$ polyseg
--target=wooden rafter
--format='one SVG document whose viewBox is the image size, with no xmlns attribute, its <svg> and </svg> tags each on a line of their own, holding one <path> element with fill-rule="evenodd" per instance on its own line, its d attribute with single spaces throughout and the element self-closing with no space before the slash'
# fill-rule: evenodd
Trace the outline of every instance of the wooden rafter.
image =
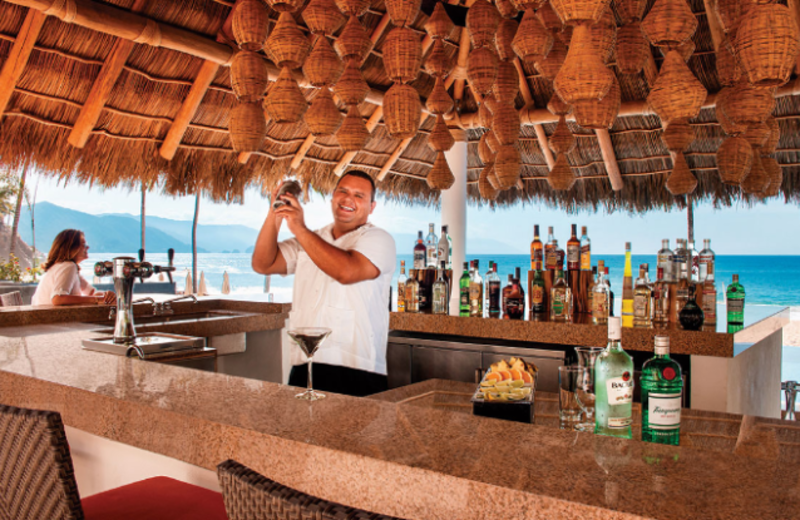
<svg viewBox="0 0 800 520">
<path fill-rule="evenodd" d="M 715 8 L 715 0 L 704 0 L 704 4 L 707 22 L 710 30 L 714 51 L 718 51 L 724 36 L 724 32 L 717 12 Z"/>
<path fill-rule="evenodd" d="M 597 137 L 606 171 L 608 175 L 613 191 L 621 191 L 624 185 L 615 154 L 609 131 L 606 129 L 599 129 L 594 131 Z"/>
<path fill-rule="evenodd" d="M 549 146 L 549 142 L 545 131 L 543 125 L 535 123 L 534 128 L 538 141 L 540 149 L 544 157 L 549 169 L 552 169 L 555 163 L 555 159 Z M 525 101 L 526 107 L 532 107 L 534 103 L 531 91 L 524 72 L 520 59 L 516 56 L 513 62 L 518 73 L 519 79 L 520 91 Z"/>
<path fill-rule="evenodd" d="M 11 49 L 9 54 L 0 70 L 0 117 L 4 114 L 7 108 L 15 87 L 24 70 L 39 34 L 47 16 L 31 8 L 27 13 L 16 40 Z"/>
</svg>

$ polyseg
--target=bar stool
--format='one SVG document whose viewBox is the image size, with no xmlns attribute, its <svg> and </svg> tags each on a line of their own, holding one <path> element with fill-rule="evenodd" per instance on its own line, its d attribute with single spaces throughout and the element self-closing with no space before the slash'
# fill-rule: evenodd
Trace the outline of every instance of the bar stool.
<svg viewBox="0 0 800 520">
<path fill-rule="evenodd" d="M 81 499 L 78 492 L 69 448 L 60 414 L 56 412 L 32 410 L 0 405 L 0 518 L 12 520 L 131 520 L 136 519 L 159 520 L 227 520 L 221 495 L 213 491 L 166 477 L 155 477 L 116 488 Z"/>
<path fill-rule="evenodd" d="M 305 494 L 275 482 L 233 460 L 227 460 L 217 466 L 219 480 L 229 520 L 402 520 L 399 519 L 348 507 Z"/>
</svg>

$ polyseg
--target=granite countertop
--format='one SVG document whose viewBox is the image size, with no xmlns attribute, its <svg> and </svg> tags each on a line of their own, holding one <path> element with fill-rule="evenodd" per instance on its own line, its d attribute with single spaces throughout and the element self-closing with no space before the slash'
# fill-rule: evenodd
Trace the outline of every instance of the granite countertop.
<svg viewBox="0 0 800 520">
<path fill-rule="evenodd" d="M 358 398 L 329 394 L 327 399 L 312 404 L 294 399 L 296 388 L 81 350 L 79 341 L 92 333 L 78 330 L 50 334 L 31 326 L 27 337 L 0 338 L 0 394 L 6 404 L 59 411 L 69 426 L 209 469 L 231 457 L 284 484 L 325 499 L 407 519 L 442 519 L 525 518 L 572 519 L 800 518 L 800 482 L 794 475 L 799 464 L 800 428 L 774 421 L 717 414 L 705 414 L 707 438 L 725 438 L 727 449 L 712 449 L 693 441 L 691 446 L 669 447 L 477 417 L 448 409 L 399 402 L 426 388 L 407 387 L 404 394 L 388 400 Z M 441 390 L 463 392 L 464 386 Z"/>
</svg>

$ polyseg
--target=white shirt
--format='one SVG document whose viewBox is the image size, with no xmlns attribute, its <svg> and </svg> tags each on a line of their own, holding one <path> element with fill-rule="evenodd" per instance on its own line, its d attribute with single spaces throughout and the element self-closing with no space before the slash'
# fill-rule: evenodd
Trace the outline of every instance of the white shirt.
<svg viewBox="0 0 800 520">
<path fill-rule="evenodd" d="M 73 262 L 69 261 L 65 261 L 57 264 L 49 268 L 47 272 L 42 277 L 32 298 L 32 305 L 52 305 L 52 298 L 57 295 L 68 295 L 83 296 L 90 295 L 94 289 L 90 283 L 80 276 L 77 265 Z"/>
<path fill-rule="evenodd" d="M 340 284 L 317 267 L 294 238 L 278 243 L 287 266 L 287 274 L 295 274 L 291 312 L 289 318 L 291 327 L 329 327 L 333 332 L 323 343 L 314 356 L 314 361 L 353 368 L 386 375 L 386 352 L 388 335 L 390 288 L 396 260 L 395 240 L 389 233 L 369 223 L 334 240 L 332 235 L 333 223 L 314 232 L 324 240 L 343 250 L 356 251 L 365 256 L 380 272 L 378 278 L 347 285 Z M 306 358 L 298 347 L 292 350 L 292 365 L 305 364 Z"/>
</svg>

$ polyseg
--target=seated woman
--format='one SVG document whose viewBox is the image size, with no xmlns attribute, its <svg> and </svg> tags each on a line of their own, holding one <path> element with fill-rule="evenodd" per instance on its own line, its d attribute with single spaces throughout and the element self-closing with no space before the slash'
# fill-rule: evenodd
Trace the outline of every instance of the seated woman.
<svg viewBox="0 0 800 520">
<path fill-rule="evenodd" d="M 45 272 L 32 298 L 32 305 L 46 305 L 115 304 L 116 298 L 113 291 L 96 291 L 88 281 L 81 277 L 79 264 L 88 258 L 88 250 L 83 231 L 68 229 L 61 232 L 56 236 L 48 254 L 47 261 L 42 265 Z"/>
</svg>

